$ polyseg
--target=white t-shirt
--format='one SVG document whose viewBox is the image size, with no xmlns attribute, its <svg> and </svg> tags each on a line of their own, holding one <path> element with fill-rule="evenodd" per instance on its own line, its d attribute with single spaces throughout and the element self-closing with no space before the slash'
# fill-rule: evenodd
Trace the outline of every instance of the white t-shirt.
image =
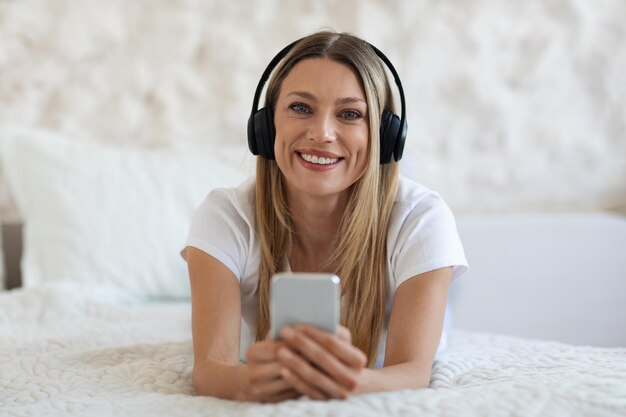
<svg viewBox="0 0 626 417">
<path fill-rule="evenodd" d="M 467 263 L 452 213 L 440 196 L 427 188 L 401 176 L 398 191 L 392 211 L 387 240 L 387 295 L 385 324 L 376 365 L 380 368 L 383 364 L 386 332 L 394 294 L 399 285 L 411 277 L 436 269 L 448 266 L 453 266 L 453 281 L 467 270 Z M 215 258 L 229 268 L 240 282 L 242 316 L 241 329 L 240 357 L 243 362 L 246 349 L 255 339 L 257 304 L 258 269 L 260 260 L 260 245 L 255 232 L 255 180 L 250 180 L 235 188 L 212 190 L 194 213 L 186 244 L 201 250 Z M 440 352 L 445 344 L 445 326 L 439 348 Z"/>
</svg>

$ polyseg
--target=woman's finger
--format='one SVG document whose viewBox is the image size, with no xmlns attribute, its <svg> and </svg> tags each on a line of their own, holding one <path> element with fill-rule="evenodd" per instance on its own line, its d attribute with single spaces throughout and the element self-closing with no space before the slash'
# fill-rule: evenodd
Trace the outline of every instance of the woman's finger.
<svg viewBox="0 0 626 417">
<path fill-rule="evenodd" d="M 280 374 L 280 369 L 284 368 L 280 365 L 277 377 L 275 379 L 256 382 L 251 385 L 251 390 L 254 396 L 261 400 L 272 398 L 281 397 L 290 391 L 293 391 L 293 387 L 291 383 L 285 380 Z"/>
<path fill-rule="evenodd" d="M 337 339 L 337 338 L 322 331 L 317 331 L 325 337 L 320 339 L 324 342 L 328 343 L 327 339 L 334 339 L 332 343 L 338 343 L 342 346 L 333 350 L 338 351 L 345 349 L 356 351 L 356 359 L 347 364 L 340 360 L 341 355 L 345 358 L 349 354 L 343 353 L 340 355 L 318 343 L 317 341 L 304 332 L 302 328 L 297 326 L 293 329 L 287 329 L 285 332 L 285 340 L 286 344 L 323 372 L 344 389 L 350 392 L 355 389 L 358 384 L 361 371 L 365 363 L 362 359 L 365 355 L 357 349 L 343 341 Z"/>
<path fill-rule="evenodd" d="M 340 339 L 352 344 L 352 337 L 351 333 L 349 329 L 341 325 L 340 325 L 338 329 L 337 335 Z"/>
<path fill-rule="evenodd" d="M 338 337 L 326 332 L 311 326 L 294 326 L 294 330 L 302 332 L 311 339 L 328 351 L 333 353 L 333 355 L 348 367 L 360 369 L 367 365 L 367 357 L 362 351 L 354 346 L 345 339 L 345 335 Z M 339 330 L 343 333 L 350 331 L 344 327 L 345 331 Z"/>
<path fill-rule="evenodd" d="M 277 403 L 293 399 L 296 399 L 304 395 L 292 388 L 286 391 L 276 395 L 268 397 L 260 401 L 267 403 Z"/>
<path fill-rule="evenodd" d="M 278 362 L 273 362 L 273 363 L 248 365 L 248 380 L 251 385 L 255 386 L 263 384 L 280 379 L 280 372 L 282 365 Z"/>
<path fill-rule="evenodd" d="M 293 386 L 281 376 L 280 371 L 284 366 L 277 361 L 266 363 L 249 363 L 246 365 L 247 373 L 245 383 L 245 389 L 248 399 L 253 401 L 268 402 L 277 402 L 292 398 L 296 398 L 301 395 L 298 391 L 294 390 Z"/>
<path fill-rule="evenodd" d="M 327 396 L 333 398 L 346 398 L 349 392 L 339 383 L 331 378 L 325 373 L 318 369 L 298 354 L 289 350 L 288 348 L 284 347 L 278 350 L 278 357 L 281 362 L 290 372 L 294 378 L 287 380 L 292 383 L 296 389 L 304 394 L 313 398 L 319 399 L 319 394 L 315 391 L 320 391 Z M 285 374 L 285 370 L 281 370 L 281 376 L 286 379 Z M 343 379 L 343 375 L 339 375 L 339 379 Z M 331 356 L 327 352 L 326 356 Z"/>
<path fill-rule="evenodd" d="M 272 340 L 264 340 L 250 345 L 246 351 L 246 358 L 248 363 L 257 363 L 272 362 L 276 361 L 276 352 L 283 344 Z"/>
<path fill-rule="evenodd" d="M 318 400 L 325 400 L 330 398 L 322 392 L 311 386 L 303 381 L 295 374 L 287 368 L 283 368 L 281 372 L 281 377 L 286 381 L 290 383 L 293 388 L 301 394 L 311 399 Z"/>
</svg>

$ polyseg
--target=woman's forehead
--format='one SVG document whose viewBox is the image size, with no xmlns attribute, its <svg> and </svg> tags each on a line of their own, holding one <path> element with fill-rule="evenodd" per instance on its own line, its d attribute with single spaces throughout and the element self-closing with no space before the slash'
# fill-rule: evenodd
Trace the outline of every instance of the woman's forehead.
<svg viewBox="0 0 626 417">
<path fill-rule="evenodd" d="M 365 100 L 365 94 L 359 74 L 352 66 L 326 57 L 320 58 L 317 57 L 304 59 L 295 64 L 284 79 L 281 86 L 281 96 L 287 95 L 295 91 L 300 92 L 305 92 L 314 96 L 321 95 L 335 95 L 343 97 L 356 97 Z"/>
</svg>

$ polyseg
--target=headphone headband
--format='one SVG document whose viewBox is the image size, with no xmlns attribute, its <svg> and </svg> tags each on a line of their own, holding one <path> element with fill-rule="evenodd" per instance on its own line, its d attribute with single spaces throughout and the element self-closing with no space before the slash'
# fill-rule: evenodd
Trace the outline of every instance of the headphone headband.
<svg viewBox="0 0 626 417">
<path fill-rule="evenodd" d="M 254 96 L 251 113 L 248 122 L 248 140 L 250 149 L 253 154 L 273 159 L 273 143 L 275 134 L 272 109 L 258 109 L 261 93 L 272 72 L 283 58 L 290 52 L 293 47 L 305 38 L 301 38 L 287 45 L 276 54 L 265 69 L 260 79 Z M 390 60 L 376 47 L 365 41 L 391 72 L 399 92 L 402 112 L 400 118 L 388 109 L 384 109 L 381 122 L 381 163 L 387 163 L 391 161 L 391 155 L 397 162 L 401 159 L 407 132 L 405 97 L 400 77 Z"/>
<path fill-rule="evenodd" d="M 372 44 L 368 43 L 368 44 L 374 51 L 381 60 L 385 63 L 387 67 L 390 71 L 394 78 L 399 93 L 401 105 L 401 116 L 400 120 L 401 130 L 398 135 L 404 135 L 406 138 L 407 129 L 405 96 L 400 78 L 395 68 L 391 62 L 384 53 Z M 397 162 L 402 156 L 402 152 L 401 151 L 399 157 L 395 157 Z M 402 139 L 402 147 L 404 144 L 404 139 Z"/>
<path fill-rule="evenodd" d="M 254 97 L 251 114 L 253 114 L 257 111 L 260 98 L 263 88 L 265 84 L 269 78 L 272 72 L 278 64 L 289 52 L 301 39 L 299 39 L 291 43 L 282 49 L 270 62 L 264 71 L 258 84 Z"/>
</svg>

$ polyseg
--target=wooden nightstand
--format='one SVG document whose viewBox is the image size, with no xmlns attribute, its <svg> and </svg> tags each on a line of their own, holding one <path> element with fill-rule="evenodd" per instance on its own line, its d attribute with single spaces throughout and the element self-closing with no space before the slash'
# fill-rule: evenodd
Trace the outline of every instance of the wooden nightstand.
<svg viewBox="0 0 626 417">
<path fill-rule="evenodd" d="M 23 225 L 20 223 L 7 223 L 1 225 L 3 259 L 5 268 L 5 289 L 11 289 L 21 287 L 21 273 L 20 262 L 22 251 L 22 233 Z"/>
</svg>

